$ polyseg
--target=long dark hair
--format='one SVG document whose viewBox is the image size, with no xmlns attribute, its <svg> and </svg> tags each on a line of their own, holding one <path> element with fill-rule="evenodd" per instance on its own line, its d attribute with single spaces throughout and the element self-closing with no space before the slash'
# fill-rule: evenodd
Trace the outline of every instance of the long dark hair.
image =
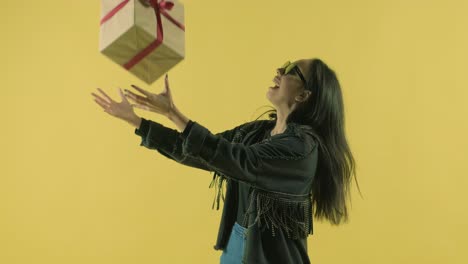
<svg viewBox="0 0 468 264">
<path fill-rule="evenodd" d="M 341 88 L 336 73 L 321 60 L 313 57 L 310 72 L 310 79 L 306 82 L 307 87 L 311 89 L 312 93 L 307 100 L 301 103 L 287 116 L 286 124 L 291 122 L 312 127 L 320 141 L 318 160 L 318 165 L 311 192 L 315 218 L 319 220 L 327 219 L 331 224 L 338 225 L 342 222 L 348 222 L 347 198 L 351 198 L 350 193 L 350 186 L 352 174 L 354 174 L 358 189 L 355 160 L 348 144 L 345 131 L 345 120 L 343 98 Z M 256 120 L 267 113 L 270 120 L 277 120 L 276 108 L 261 114 Z"/>
</svg>

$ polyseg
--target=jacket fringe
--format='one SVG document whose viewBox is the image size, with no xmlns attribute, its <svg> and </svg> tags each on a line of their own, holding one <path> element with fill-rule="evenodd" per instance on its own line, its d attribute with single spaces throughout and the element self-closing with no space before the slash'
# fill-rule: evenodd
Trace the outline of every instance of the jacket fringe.
<svg viewBox="0 0 468 264">
<path fill-rule="evenodd" d="M 253 224 L 258 223 L 258 227 L 260 227 L 262 231 L 266 228 L 270 229 L 272 236 L 276 236 L 276 230 L 281 229 L 288 237 L 293 239 L 304 238 L 313 233 L 312 216 L 312 204 L 310 195 L 294 196 L 294 199 L 288 198 L 277 193 L 258 190 L 253 191 L 257 194 L 252 196 L 251 204 L 253 203 L 253 199 L 256 199 L 256 217 Z"/>
<path fill-rule="evenodd" d="M 214 171 L 213 178 L 208 188 L 213 188 L 211 187 L 215 186 L 215 195 L 212 206 L 212 209 L 214 209 L 215 201 L 217 205 L 216 210 L 219 210 L 220 196 L 222 197 L 224 204 L 225 198 L 223 188 L 223 183 L 228 179 L 223 175 L 221 174 L 216 171 Z M 237 130 L 233 137 L 232 142 L 235 143 L 241 142 L 243 135 L 242 129 L 238 131 Z"/>
<path fill-rule="evenodd" d="M 256 198 L 256 217 L 253 224 L 257 223 L 261 230 L 265 230 L 265 227 L 271 230 L 272 236 L 276 236 L 276 230 L 281 229 L 288 237 L 293 239 L 304 238 L 313 233 L 312 214 L 312 204 L 310 195 L 305 195 L 298 199 L 294 195 L 295 199 L 281 197 L 277 193 L 258 190 L 256 190 L 256 195 L 251 196 Z"/>
<path fill-rule="evenodd" d="M 276 230 L 281 229 L 286 234 L 288 238 L 296 239 L 301 238 L 306 238 L 309 234 L 313 234 L 312 209 L 312 201 L 310 195 L 288 195 L 256 189 L 250 194 L 250 202 L 244 220 L 244 227 L 248 222 L 248 216 L 251 212 L 252 205 L 256 203 L 256 217 L 254 222 L 251 226 L 257 223 L 263 232 L 266 228 L 271 230 L 272 236 L 276 236 Z M 212 210 L 217 203 L 216 210 L 219 210 L 220 199 L 225 200 L 223 188 L 223 184 L 227 179 L 224 175 L 220 174 L 215 171 L 211 182 L 209 188 L 215 187 L 215 197 L 213 201 Z"/>
<path fill-rule="evenodd" d="M 213 188 L 211 187 L 215 186 L 215 195 L 212 206 L 212 209 L 214 209 L 215 201 L 217 204 L 216 210 L 220 210 L 219 209 L 220 198 L 221 196 L 224 204 L 225 198 L 223 188 L 223 183 L 227 180 L 224 176 L 224 175 L 217 173 L 219 172 L 214 171 L 213 178 L 209 186 L 209 188 Z"/>
</svg>

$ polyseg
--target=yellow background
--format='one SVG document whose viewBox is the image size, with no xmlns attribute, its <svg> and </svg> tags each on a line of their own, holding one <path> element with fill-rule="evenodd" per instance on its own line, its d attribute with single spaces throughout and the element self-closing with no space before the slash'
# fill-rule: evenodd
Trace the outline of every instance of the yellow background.
<svg viewBox="0 0 468 264">
<path fill-rule="evenodd" d="M 184 1 L 186 18 L 186 58 L 168 73 L 175 101 L 184 114 L 216 133 L 251 120 L 267 109 L 266 93 L 277 68 L 286 60 L 319 57 L 337 72 L 343 91 L 346 110 L 346 132 L 358 165 L 358 179 L 363 196 L 359 196 L 353 179 L 351 217 L 349 224 L 336 227 L 324 222 L 315 222 L 314 235 L 309 237 L 309 255 L 313 263 L 393 263 L 467 263 L 466 247 L 468 243 L 467 220 L 468 82 L 466 78 L 468 66 L 468 1 L 370 1 L 271 1 Z M 163 89 L 163 78 L 149 87 L 98 52 L 100 1 L 3 1 L 0 9 L 1 49 L 1 97 L 0 252 L 0 263 L 218 263 L 221 252 L 213 250 L 222 211 L 211 210 L 215 190 L 208 188 L 212 175 L 208 172 L 180 165 L 151 150 L 139 146 L 140 140 L 130 125 L 105 113 L 94 101 L 91 95 L 99 86 L 119 101 L 117 87 L 132 89 L 130 83 L 157 92 Z M 138 114 L 173 128 L 175 124 L 156 114 L 137 109 Z"/>
</svg>

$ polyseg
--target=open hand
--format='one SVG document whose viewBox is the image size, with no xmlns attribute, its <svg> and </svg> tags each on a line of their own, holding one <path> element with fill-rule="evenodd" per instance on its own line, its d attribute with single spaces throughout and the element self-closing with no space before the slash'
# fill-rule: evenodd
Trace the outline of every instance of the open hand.
<svg viewBox="0 0 468 264">
<path fill-rule="evenodd" d="M 145 90 L 134 85 L 130 85 L 145 96 L 138 95 L 132 92 L 125 89 L 125 96 L 136 103 L 132 105 L 135 107 L 150 111 L 163 115 L 167 117 L 175 108 L 173 100 L 171 91 L 169 87 L 168 79 L 168 75 L 166 73 L 165 82 L 165 88 L 162 92 L 158 94 L 149 92 Z"/>
<path fill-rule="evenodd" d="M 99 88 L 97 88 L 101 94 L 105 97 L 103 98 L 93 92 L 92 94 L 95 98 L 96 103 L 100 105 L 104 110 L 106 112 L 115 117 L 122 119 L 126 121 L 132 120 L 136 115 L 132 106 L 125 96 L 121 88 L 119 88 L 119 92 L 123 102 L 117 102 L 113 100 L 103 91 Z"/>
</svg>

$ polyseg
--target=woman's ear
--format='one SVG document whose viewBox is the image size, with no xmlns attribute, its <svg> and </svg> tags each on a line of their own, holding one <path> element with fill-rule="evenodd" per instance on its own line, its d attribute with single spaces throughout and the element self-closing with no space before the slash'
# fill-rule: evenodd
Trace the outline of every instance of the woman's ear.
<svg viewBox="0 0 468 264">
<path fill-rule="evenodd" d="M 306 101 L 311 95 L 312 92 L 308 90 L 304 90 L 297 96 L 296 97 L 296 101 L 301 102 Z"/>
</svg>

